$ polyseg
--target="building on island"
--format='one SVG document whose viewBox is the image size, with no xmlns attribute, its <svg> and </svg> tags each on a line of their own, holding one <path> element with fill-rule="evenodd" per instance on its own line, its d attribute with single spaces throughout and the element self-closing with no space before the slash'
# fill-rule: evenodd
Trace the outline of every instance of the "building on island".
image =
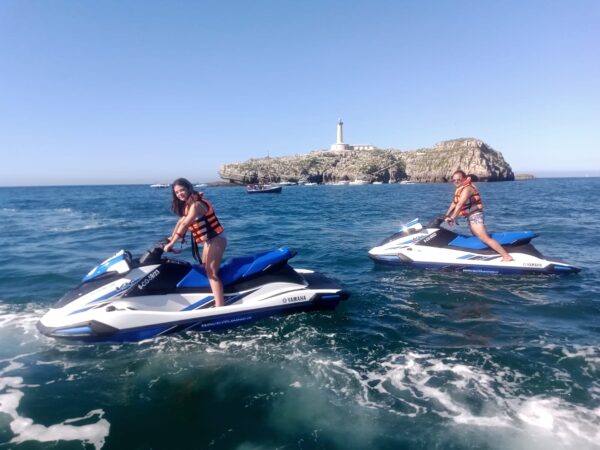
<svg viewBox="0 0 600 450">
<path fill-rule="evenodd" d="M 372 150 L 377 148 L 373 145 L 369 144 L 353 145 L 345 144 L 343 141 L 343 122 L 340 117 L 337 124 L 337 139 L 336 143 L 331 145 L 330 148 L 331 151 L 340 151 L 363 150 Z"/>
</svg>

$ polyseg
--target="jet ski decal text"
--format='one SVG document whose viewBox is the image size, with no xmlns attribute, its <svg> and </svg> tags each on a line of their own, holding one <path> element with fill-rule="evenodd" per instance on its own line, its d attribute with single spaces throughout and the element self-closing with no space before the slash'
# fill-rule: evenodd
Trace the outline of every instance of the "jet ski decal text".
<svg viewBox="0 0 600 450">
<path fill-rule="evenodd" d="M 417 242 L 421 240 L 426 236 L 429 236 L 425 234 L 419 234 L 414 236 L 399 243 L 399 245 L 388 247 L 390 249 L 402 248 L 408 246 Z"/>
<path fill-rule="evenodd" d="M 147 275 L 147 277 L 137 286 L 139 290 L 143 290 L 148 284 L 160 274 L 160 270 L 156 269 L 154 271 Z"/>
<path fill-rule="evenodd" d="M 218 326 L 249 321 L 253 319 L 253 315 L 246 315 L 244 316 L 234 317 L 230 319 L 225 319 L 209 321 L 201 324 L 199 328 L 205 328 L 211 326 Z"/>
<path fill-rule="evenodd" d="M 303 301 L 306 301 L 307 297 L 304 295 L 305 296 L 300 296 L 286 297 L 282 299 L 282 302 L 285 303 L 291 303 Z"/>
<path fill-rule="evenodd" d="M 433 239 L 433 238 L 437 236 L 437 232 L 435 232 L 433 233 L 424 239 L 423 238 L 423 243 L 426 243 Z"/>
</svg>

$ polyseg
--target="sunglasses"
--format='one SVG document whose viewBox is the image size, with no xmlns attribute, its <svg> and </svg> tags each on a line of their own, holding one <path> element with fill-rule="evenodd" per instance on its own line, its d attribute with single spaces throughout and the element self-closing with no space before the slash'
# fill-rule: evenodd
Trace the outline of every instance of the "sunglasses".
<svg viewBox="0 0 600 450">
<path fill-rule="evenodd" d="M 462 179 L 452 179 L 451 182 L 454 183 L 458 183 L 462 182 Z"/>
</svg>

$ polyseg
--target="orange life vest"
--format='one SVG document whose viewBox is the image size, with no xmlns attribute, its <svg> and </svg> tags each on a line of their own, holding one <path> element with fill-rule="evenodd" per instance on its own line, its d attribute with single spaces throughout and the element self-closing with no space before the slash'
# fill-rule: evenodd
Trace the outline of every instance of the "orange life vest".
<svg viewBox="0 0 600 450">
<path fill-rule="evenodd" d="M 461 194 L 465 188 L 470 187 L 473 189 L 473 192 L 466 202 L 462 206 L 460 211 L 460 215 L 466 217 L 478 211 L 483 211 L 483 204 L 478 190 L 474 184 L 473 185 L 469 176 L 456 190 L 454 196 L 453 202 L 455 205 L 459 203 Z"/>
<path fill-rule="evenodd" d="M 192 193 L 192 200 L 203 203 L 207 210 L 205 214 L 196 218 L 188 228 L 190 231 L 195 242 L 199 244 L 205 242 L 222 233 L 224 230 L 218 219 L 210 202 L 203 198 L 203 193 Z"/>
</svg>

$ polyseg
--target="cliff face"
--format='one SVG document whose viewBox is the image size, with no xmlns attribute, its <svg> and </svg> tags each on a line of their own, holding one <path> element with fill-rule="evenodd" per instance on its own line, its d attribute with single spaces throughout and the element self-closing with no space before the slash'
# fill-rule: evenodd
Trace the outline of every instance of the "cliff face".
<svg viewBox="0 0 600 450">
<path fill-rule="evenodd" d="M 476 175 L 480 181 L 499 181 L 514 180 L 514 174 L 510 166 L 504 159 L 501 153 L 496 151 L 480 140 L 468 138 L 445 141 L 436 144 L 433 148 L 407 152 L 403 153 L 408 178 L 414 181 L 427 182 L 444 182 L 449 180 L 455 170 L 460 169 L 470 175 Z"/>
<path fill-rule="evenodd" d="M 500 154 L 478 139 L 457 139 L 438 143 L 433 148 L 411 151 L 387 150 L 315 151 L 308 154 L 273 158 L 251 159 L 245 162 L 222 165 L 219 173 L 221 178 L 240 183 L 254 183 L 262 180 L 285 181 L 297 181 L 302 179 L 314 182 L 325 182 L 361 179 L 367 181 L 400 181 L 406 179 L 421 182 L 443 182 L 449 180 L 454 171 L 460 168 L 468 174 L 473 174 L 483 181 L 514 180 L 514 175 L 509 165 Z"/>
<path fill-rule="evenodd" d="M 385 181 L 402 179 L 406 177 L 400 152 L 387 150 L 333 151 L 325 150 L 312 152 L 306 155 L 301 155 L 272 158 L 252 159 L 242 163 L 226 164 L 222 166 L 219 172 L 221 178 L 236 182 L 253 183 L 266 179 L 276 181 L 297 181 L 302 179 L 313 182 L 324 182 L 363 179 L 369 181 L 381 180 Z"/>
</svg>

